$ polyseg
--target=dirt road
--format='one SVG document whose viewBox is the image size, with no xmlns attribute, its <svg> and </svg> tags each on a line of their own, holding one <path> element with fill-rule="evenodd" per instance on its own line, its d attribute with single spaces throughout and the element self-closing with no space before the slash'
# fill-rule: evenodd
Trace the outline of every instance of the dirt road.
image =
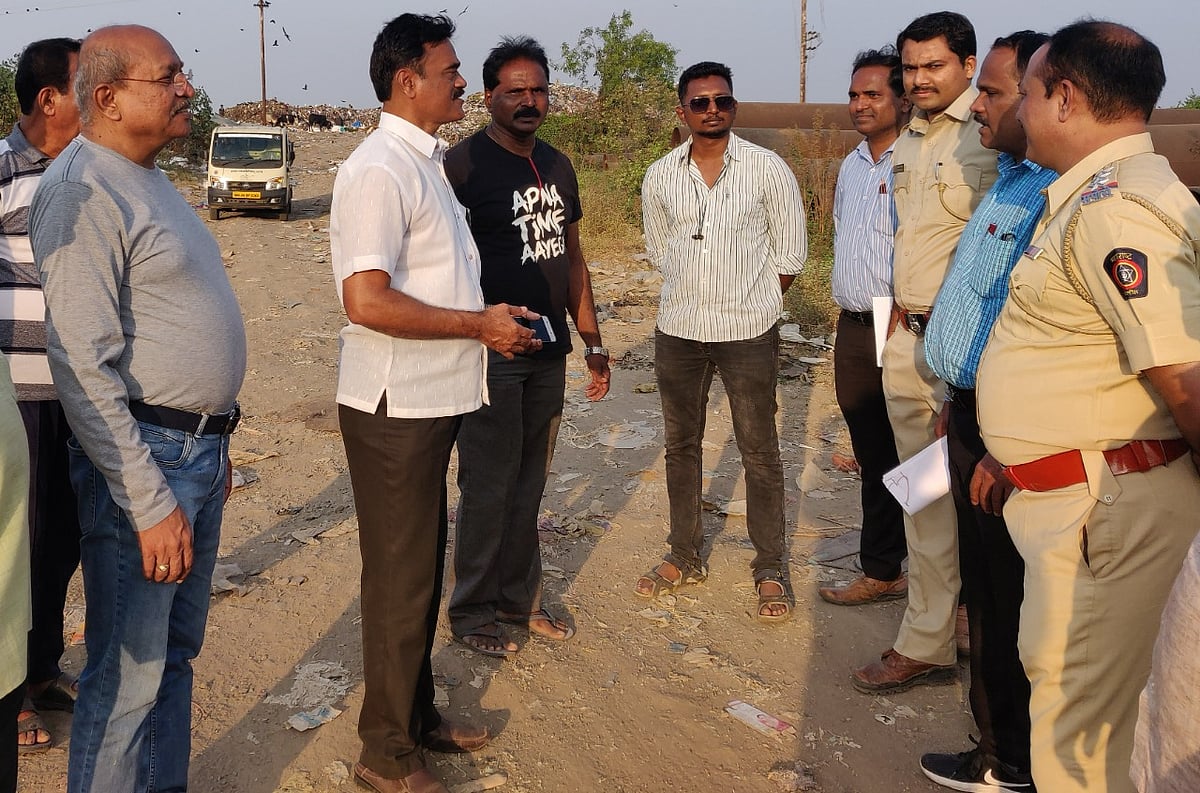
<svg viewBox="0 0 1200 793">
<path fill-rule="evenodd" d="M 829 352 L 808 344 L 786 344 L 780 415 L 796 615 L 781 627 L 756 623 L 744 518 L 737 515 L 744 488 L 723 393 L 714 385 L 705 450 L 711 576 L 707 583 L 651 604 L 632 595 L 632 584 L 664 551 L 666 509 L 661 416 L 651 368 L 656 276 L 643 260 L 594 262 L 597 299 L 607 304 L 602 332 L 616 359 L 611 395 L 596 405 L 584 401 L 581 357 L 570 360 L 566 415 L 544 503 L 543 532 L 547 601 L 575 622 L 579 634 L 562 646 L 516 636 L 523 650 L 508 660 L 485 659 L 451 642 L 443 619 L 433 657 L 443 709 L 453 716 L 483 720 L 499 735 L 487 749 L 473 756 L 430 755 L 435 773 L 452 786 L 495 773 L 507 774 L 506 793 L 692 791 L 867 793 L 940 790 L 922 777 L 916 761 L 923 751 L 963 750 L 971 726 L 963 682 L 883 698 L 860 695 L 849 684 L 848 671 L 890 646 L 902 613 L 902 603 L 846 610 L 824 604 L 814 595 L 818 581 L 850 578 L 859 515 L 857 481 L 830 466 L 830 453 L 850 447 L 833 395 L 830 363 L 802 364 L 800 358 L 828 358 Z M 205 649 L 196 663 L 192 789 L 198 793 L 259 793 L 351 790 L 348 773 L 359 751 L 355 727 L 362 694 L 356 522 L 333 404 L 338 331 L 343 325 L 329 263 L 328 212 L 335 167 L 362 138 L 361 134 L 298 134 L 296 205 L 291 222 L 233 215 L 212 224 L 242 306 L 249 338 L 249 369 L 241 400 L 246 417 L 232 441 L 242 485 L 229 500 L 219 560 L 222 593 L 214 595 Z M 69 716 L 47 715 L 57 745 L 47 753 L 21 759 L 21 792 L 63 790 Z M 794 734 L 763 735 L 723 712 L 732 700 L 742 700 L 794 725 Z M 324 704 L 343 712 L 320 727 L 302 732 L 287 727 L 289 716 Z M 804 495 L 798 480 L 810 461 L 829 478 Z M 67 653 L 71 672 L 83 668 L 82 646 Z M 204 199 L 198 184 L 180 188 L 196 206 Z M 79 588 L 72 595 L 72 621 L 83 615 Z"/>
</svg>

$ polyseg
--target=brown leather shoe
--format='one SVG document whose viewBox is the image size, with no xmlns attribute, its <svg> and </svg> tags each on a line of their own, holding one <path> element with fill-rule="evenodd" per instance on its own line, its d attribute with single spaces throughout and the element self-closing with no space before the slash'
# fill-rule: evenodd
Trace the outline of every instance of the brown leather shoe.
<svg viewBox="0 0 1200 793">
<path fill-rule="evenodd" d="M 470 725 L 453 722 L 443 718 L 438 727 L 422 736 L 421 742 L 424 747 L 432 751 L 444 753 L 462 753 L 478 751 L 488 744 L 491 738 L 489 731 L 485 726 Z"/>
<path fill-rule="evenodd" d="M 912 659 L 900 654 L 893 649 L 889 649 L 878 660 L 852 673 L 852 683 L 857 690 L 864 693 L 894 693 L 906 690 L 916 685 L 926 684 L 949 683 L 954 679 L 955 665 L 935 665 Z"/>
<path fill-rule="evenodd" d="M 970 636 L 967 609 L 965 605 L 959 605 L 956 611 L 955 637 L 956 649 L 958 655 L 962 657 L 969 657 L 970 653 Z"/>
<path fill-rule="evenodd" d="M 356 763 L 353 772 L 355 780 L 362 787 L 381 793 L 449 793 L 449 790 L 426 769 L 422 768 L 402 778 L 396 779 L 385 778 L 361 763 Z"/>
<path fill-rule="evenodd" d="M 853 606 L 888 600 L 900 599 L 907 595 L 908 581 L 906 574 L 902 575 L 893 581 L 887 581 L 861 576 L 844 587 L 820 587 L 817 592 L 823 600 L 836 605 Z"/>
</svg>

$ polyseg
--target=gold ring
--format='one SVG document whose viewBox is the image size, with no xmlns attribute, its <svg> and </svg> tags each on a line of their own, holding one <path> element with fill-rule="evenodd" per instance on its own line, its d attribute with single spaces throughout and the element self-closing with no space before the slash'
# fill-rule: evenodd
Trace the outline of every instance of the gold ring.
<svg viewBox="0 0 1200 793">
<path fill-rule="evenodd" d="M 159 564 L 157 567 L 158 570 L 163 572 L 167 572 L 169 569 L 169 565 L 163 564 Z"/>
</svg>

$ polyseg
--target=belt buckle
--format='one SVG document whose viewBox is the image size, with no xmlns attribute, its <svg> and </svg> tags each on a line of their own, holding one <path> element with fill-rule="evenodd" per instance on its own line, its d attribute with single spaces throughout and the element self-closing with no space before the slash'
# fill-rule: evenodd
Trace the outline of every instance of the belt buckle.
<svg viewBox="0 0 1200 793">
<path fill-rule="evenodd" d="M 240 420 L 241 414 L 239 402 L 235 402 L 234 406 L 230 411 L 219 414 L 201 414 L 201 419 L 194 433 L 197 436 L 203 435 L 206 427 L 210 419 L 225 419 L 225 426 L 221 434 L 224 435 L 229 435 L 233 433 Z"/>
<path fill-rule="evenodd" d="M 922 324 L 920 315 L 913 313 L 906 312 L 903 316 L 904 323 L 907 329 L 916 336 L 920 336 L 924 333 L 924 328 Z"/>
</svg>

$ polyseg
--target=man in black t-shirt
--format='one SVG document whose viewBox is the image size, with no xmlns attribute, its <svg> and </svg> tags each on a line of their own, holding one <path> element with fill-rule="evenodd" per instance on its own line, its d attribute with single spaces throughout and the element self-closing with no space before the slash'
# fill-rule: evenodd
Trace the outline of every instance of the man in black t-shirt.
<svg viewBox="0 0 1200 793">
<path fill-rule="evenodd" d="M 481 284 L 486 302 L 526 306 L 546 319 L 538 334 L 544 341 L 540 351 L 509 360 L 488 351 L 488 404 L 464 418 L 458 437 L 460 502 L 457 515 L 455 554 L 456 583 L 448 606 L 452 633 L 460 642 L 486 655 L 504 657 L 518 650 L 499 623 L 518 624 L 549 640 L 566 641 L 575 629 L 541 607 L 541 565 L 537 519 L 561 416 L 565 386 L 565 357 L 572 349 L 567 313 L 571 316 L 582 339 L 590 379 L 585 391 L 588 400 L 600 400 L 609 390 L 608 351 L 602 347 L 589 276 L 579 242 L 578 222 L 582 214 L 576 176 L 568 158 L 535 136 L 548 110 L 549 68 L 544 50 L 530 37 L 504 38 L 483 63 L 484 98 L 492 118 L 487 127 L 447 152 L 444 171 L 462 204 L 468 209 L 471 229 L 482 258 Z"/>
</svg>

